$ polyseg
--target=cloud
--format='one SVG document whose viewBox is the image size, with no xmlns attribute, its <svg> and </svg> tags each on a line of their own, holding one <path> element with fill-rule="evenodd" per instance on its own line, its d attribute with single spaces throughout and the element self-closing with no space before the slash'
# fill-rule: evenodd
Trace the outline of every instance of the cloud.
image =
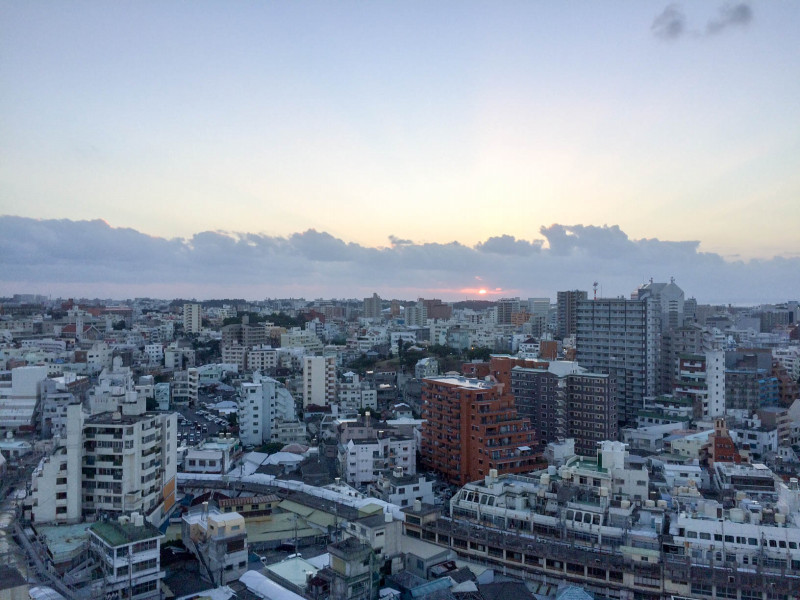
<svg viewBox="0 0 800 600">
<path fill-rule="evenodd" d="M 665 241 L 654 238 L 634 239 L 616 225 L 553 224 L 539 228 L 542 239 L 524 240 L 504 233 L 470 247 L 460 243 L 418 243 L 397 238 L 390 248 L 371 248 L 312 229 L 286 237 L 238 232 L 204 231 L 185 239 L 168 239 L 150 236 L 129 228 L 116 228 L 103 221 L 40 220 L 0 215 L 0 295 L 19 293 L 50 293 L 61 296 L 122 298 L 139 296 L 216 298 L 235 297 L 258 299 L 269 297 L 362 297 L 376 291 L 383 297 L 410 298 L 429 295 L 458 300 L 470 289 L 502 290 L 503 296 L 555 296 L 556 291 L 566 289 L 591 289 L 592 281 L 599 281 L 605 296 L 626 295 L 651 277 L 665 282 L 672 275 L 687 294 L 702 303 L 754 303 L 783 301 L 796 296 L 796 275 L 800 270 L 800 256 L 765 260 L 727 260 L 717 254 L 700 251 L 699 241 Z"/>
<path fill-rule="evenodd" d="M 656 37 L 665 40 L 673 40 L 682 36 L 686 31 L 686 17 L 678 5 L 674 4 L 670 4 L 656 17 L 651 25 L 651 30 Z"/>
<path fill-rule="evenodd" d="M 746 3 L 739 3 L 737 4 L 726 4 L 721 7 L 717 17 L 709 21 L 706 28 L 707 35 L 715 35 L 730 27 L 741 26 L 745 26 L 751 22 L 753 17 L 752 10 Z"/>
<path fill-rule="evenodd" d="M 534 240 L 533 242 L 525 240 L 517 240 L 514 236 L 506 235 L 491 237 L 485 241 L 476 245 L 477 250 L 490 253 L 504 255 L 513 255 L 524 256 L 539 252 L 541 248 L 542 244 L 541 240 Z"/>
<path fill-rule="evenodd" d="M 657 38 L 668 41 L 679 39 L 689 34 L 693 37 L 698 38 L 714 36 L 732 27 L 743 27 L 749 24 L 753 19 L 753 11 L 747 3 L 724 3 L 718 10 L 716 16 L 708 21 L 704 31 L 690 30 L 687 18 L 680 6 L 676 4 L 669 4 L 660 14 L 656 16 L 651 25 L 651 31 Z"/>
<path fill-rule="evenodd" d="M 389 238 L 391 246 L 394 247 L 412 245 L 414 241 L 407 239 L 403 239 L 398 237 L 394 235 L 390 235 Z"/>
</svg>

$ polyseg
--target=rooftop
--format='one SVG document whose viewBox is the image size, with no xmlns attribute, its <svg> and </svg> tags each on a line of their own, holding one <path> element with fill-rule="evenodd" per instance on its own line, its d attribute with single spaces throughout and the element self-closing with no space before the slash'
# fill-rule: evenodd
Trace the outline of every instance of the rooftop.
<svg viewBox="0 0 800 600">
<path fill-rule="evenodd" d="M 88 538 L 88 530 L 93 523 L 81 523 L 73 525 L 41 526 L 36 527 L 38 534 L 46 540 L 46 545 L 56 561 L 58 561 L 58 557 L 72 552 L 79 549 L 84 546 Z"/>
<path fill-rule="evenodd" d="M 140 527 L 131 523 L 121 523 L 117 520 L 111 520 L 93 523 L 89 530 L 99 537 L 109 545 L 114 547 L 128 544 L 150 539 L 163 537 L 159 530 L 146 521 Z"/>
<path fill-rule="evenodd" d="M 482 380 L 458 376 L 442 376 L 438 377 L 425 378 L 424 381 L 428 381 L 433 383 L 437 383 L 471 389 L 482 389 L 489 390 L 494 388 L 496 384 Z"/>
</svg>

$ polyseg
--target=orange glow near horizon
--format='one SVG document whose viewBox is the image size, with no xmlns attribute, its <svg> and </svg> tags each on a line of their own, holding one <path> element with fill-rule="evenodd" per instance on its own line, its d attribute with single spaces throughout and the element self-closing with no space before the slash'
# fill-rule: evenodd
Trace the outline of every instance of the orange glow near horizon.
<svg viewBox="0 0 800 600">
<path fill-rule="evenodd" d="M 508 294 L 510 290 L 505 290 L 502 288 L 497 288 L 491 289 L 481 287 L 483 288 L 463 288 L 457 291 L 461 294 L 472 296 L 481 296 L 479 297 L 498 295 Z"/>
</svg>

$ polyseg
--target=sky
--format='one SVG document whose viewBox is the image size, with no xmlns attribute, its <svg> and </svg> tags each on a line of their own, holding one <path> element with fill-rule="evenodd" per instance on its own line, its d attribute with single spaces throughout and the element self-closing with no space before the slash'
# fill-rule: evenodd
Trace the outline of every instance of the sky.
<svg viewBox="0 0 800 600">
<path fill-rule="evenodd" d="M 626 294 L 651 277 L 663 282 L 674 276 L 686 293 L 702 302 L 767 302 L 797 298 L 800 267 L 800 10 L 792 2 L 378 2 L 76 2 L 0 2 L 0 295 L 18 293 L 113 297 L 356 297 L 376 292 L 385 297 L 504 295 L 554 296 L 557 289 L 589 289 L 596 280 L 606 296 Z"/>
</svg>

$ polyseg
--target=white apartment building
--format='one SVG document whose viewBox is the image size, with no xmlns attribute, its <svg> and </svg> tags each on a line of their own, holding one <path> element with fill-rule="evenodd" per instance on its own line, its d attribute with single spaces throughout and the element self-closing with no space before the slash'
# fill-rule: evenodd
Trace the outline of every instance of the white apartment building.
<svg viewBox="0 0 800 600">
<path fill-rule="evenodd" d="M 177 414 L 147 413 L 136 415 L 123 415 L 117 412 L 91 416 L 85 420 L 83 430 L 82 495 L 83 512 L 87 514 L 141 512 L 152 522 L 160 522 L 162 516 L 175 502 L 175 490 L 177 435 Z"/>
<path fill-rule="evenodd" d="M 90 374 L 95 374 L 99 373 L 104 369 L 108 369 L 112 368 L 113 350 L 104 342 L 98 341 L 93 343 L 92 347 L 87 352 L 87 369 Z"/>
<path fill-rule="evenodd" d="M 401 469 L 405 475 L 416 475 L 416 445 L 412 439 L 403 437 L 384 437 L 384 438 L 360 440 L 350 440 L 339 446 L 338 457 L 340 474 L 346 482 L 355 486 L 365 485 L 376 481 L 382 471 L 400 472 L 395 469 Z"/>
<path fill-rule="evenodd" d="M 191 347 L 179 346 L 175 341 L 171 345 L 164 349 L 164 366 L 169 369 L 179 370 L 195 366 L 195 351 Z"/>
<path fill-rule="evenodd" d="M 439 375 L 439 367 L 438 360 L 434 357 L 425 357 L 418 361 L 415 366 L 414 375 L 416 379 L 421 380 L 425 378 L 434 377 Z"/>
<path fill-rule="evenodd" d="M 430 343 L 434 345 L 447 345 L 447 334 L 448 330 L 451 325 L 449 321 L 435 320 L 429 319 L 429 324 L 430 336 L 429 334 Z"/>
<path fill-rule="evenodd" d="M 163 365 L 164 361 L 164 349 L 162 344 L 158 343 L 154 343 L 150 344 L 146 344 L 144 348 L 144 352 L 150 365 Z"/>
<path fill-rule="evenodd" d="M 237 401 L 237 414 L 240 431 L 239 436 L 243 445 L 259 445 L 272 440 L 272 429 L 277 419 L 287 422 L 296 422 L 296 413 L 294 399 L 284 385 L 273 378 L 264 376 L 259 373 L 254 373 L 252 383 L 248 382 L 241 384 Z"/>
<path fill-rule="evenodd" d="M 358 375 L 352 372 L 348 372 L 343 375 L 343 380 L 338 382 L 336 386 L 336 391 L 337 403 L 342 411 L 358 411 L 364 409 L 377 410 L 377 390 L 371 388 L 369 384 L 361 381 Z"/>
<path fill-rule="evenodd" d="M 79 521 L 81 516 L 113 513 L 124 514 L 136 511 L 145 514 L 151 522 L 158 523 L 175 502 L 177 431 L 177 418 L 176 414 L 148 413 L 137 415 L 124 415 L 117 412 L 85 417 L 78 402 L 67 407 L 67 435 L 59 439 L 53 452 L 42 460 L 32 474 L 30 495 L 24 508 L 31 521 L 39 523 L 69 523 Z"/>
<path fill-rule="evenodd" d="M 280 418 L 277 418 L 273 424 L 270 442 L 275 443 L 279 443 L 285 445 L 295 443 L 305 445 L 308 441 L 308 433 L 306 424 L 302 421 L 295 420 L 289 421 L 284 421 Z"/>
<path fill-rule="evenodd" d="M 785 347 L 776 348 L 772 350 L 773 357 L 786 369 L 790 377 L 796 381 L 800 378 L 800 346 L 783 346 Z"/>
<path fill-rule="evenodd" d="M 159 411 L 160 410 L 165 411 L 170 409 L 171 403 L 171 395 L 170 384 L 165 382 L 154 384 L 154 398 Z"/>
<path fill-rule="evenodd" d="M 130 517 L 121 516 L 116 520 L 100 521 L 95 523 L 89 528 L 90 544 L 90 553 L 100 565 L 104 576 L 104 582 L 96 584 L 94 597 L 124 598 L 133 600 L 162 599 L 161 580 L 164 576 L 160 563 L 160 542 L 163 535 L 138 513 L 133 513 Z"/>
<path fill-rule="evenodd" d="M 423 303 L 419 302 L 417 304 L 410 306 L 404 307 L 404 320 L 406 326 L 414 326 L 425 327 L 427 324 L 427 308 Z"/>
<path fill-rule="evenodd" d="M 414 344 L 416 343 L 416 331 L 394 331 L 390 333 L 390 344 L 392 352 L 397 354 L 399 350 L 399 343 L 402 341 L 405 345 Z"/>
<path fill-rule="evenodd" d="M 303 363 L 303 408 L 310 405 L 325 406 L 334 404 L 336 400 L 336 356 L 304 356 Z"/>
<path fill-rule="evenodd" d="M 175 372 L 173 378 L 172 397 L 172 401 L 177 404 L 182 404 L 195 405 L 198 399 L 199 385 L 199 372 L 197 368 L 190 368 L 184 371 Z"/>
<path fill-rule="evenodd" d="M 194 334 L 199 333 L 202 327 L 202 313 L 200 304 L 190 303 L 183 304 L 183 321 L 184 331 L 187 333 Z"/>
<path fill-rule="evenodd" d="M 674 396 L 691 398 L 705 421 L 725 415 L 725 365 L 724 350 L 707 351 L 703 354 L 687 354 L 679 356 L 678 382 L 673 392 Z"/>
<path fill-rule="evenodd" d="M 58 439 L 56 447 L 52 454 L 42 459 L 32 473 L 29 500 L 31 509 L 30 520 L 36 523 L 77 523 L 82 519 L 81 485 L 82 477 L 81 468 L 83 414 L 80 402 L 74 402 L 66 407 L 66 415 L 64 435 Z"/>
<path fill-rule="evenodd" d="M 433 482 L 420 475 L 407 475 L 399 468 L 388 473 L 384 472 L 380 473 L 375 483 L 369 486 L 369 495 L 401 507 L 413 506 L 415 501 L 419 501 L 425 504 L 434 504 L 435 500 L 433 489 Z"/>
<path fill-rule="evenodd" d="M 0 384 L 0 429 L 15 430 L 22 426 L 28 427 L 33 424 L 37 405 L 40 399 L 41 387 L 48 374 L 47 366 L 25 366 L 11 369 L 11 380 L 10 385 Z"/>
<path fill-rule="evenodd" d="M 324 345 L 316 335 L 311 331 L 295 327 L 289 332 L 281 334 L 281 348 L 298 347 L 302 347 L 308 352 L 323 352 Z"/>
</svg>

